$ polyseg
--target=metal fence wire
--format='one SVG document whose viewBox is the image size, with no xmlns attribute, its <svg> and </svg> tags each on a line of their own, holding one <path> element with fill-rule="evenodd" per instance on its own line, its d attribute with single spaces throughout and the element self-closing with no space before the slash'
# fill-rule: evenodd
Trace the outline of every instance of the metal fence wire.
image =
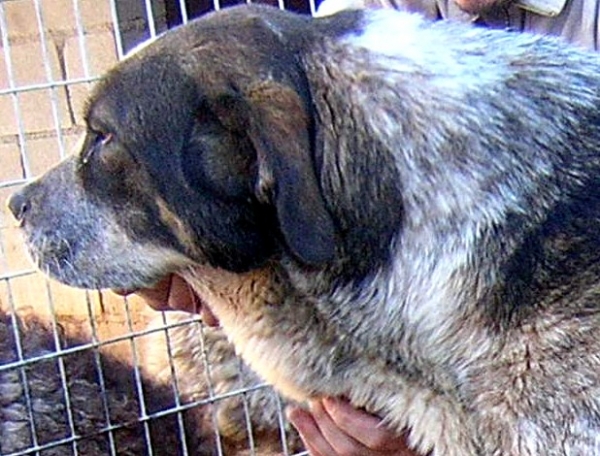
<svg viewBox="0 0 600 456">
<path fill-rule="evenodd" d="M 82 455 L 247 455 L 304 454 L 298 437 L 284 418 L 282 400 L 238 359 L 218 328 L 205 327 L 197 316 L 152 311 L 139 298 L 123 298 L 108 292 L 75 290 L 50 281 L 32 268 L 17 228 L 2 203 L 0 214 L 0 456 L 38 455 L 49 456 Z M 81 111 L 94 80 L 138 43 L 206 12 L 232 5 L 238 0 L 0 0 L 0 201 L 64 157 L 73 148 L 82 129 Z M 308 14 L 315 13 L 314 0 L 266 0 L 273 5 Z"/>
</svg>

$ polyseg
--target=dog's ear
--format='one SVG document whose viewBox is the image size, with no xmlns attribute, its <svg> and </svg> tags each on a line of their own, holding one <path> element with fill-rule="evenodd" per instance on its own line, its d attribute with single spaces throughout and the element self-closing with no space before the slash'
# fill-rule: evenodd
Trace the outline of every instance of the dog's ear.
<svg viewBox="0 0 600 456">
<path fill-rule="evenodd" d="M 272 198 L 280 228 L 287 246 L 295 256 L 307 265 L 322 265 L 333 258 L 335 251 L 335 227 L 331 216 L 326 207 L 316 175 L 311 146 L 311 121 L 305 104 L 299 94 L 286 85 L 273 81 L 267 81 L 252 85 L 241 99 L 222 97 L 216 112 L 224 126 L 235 129 L 244 129 L 257 154 L 259 175 L 258 192 L 266 188 Z"/>
</svg>

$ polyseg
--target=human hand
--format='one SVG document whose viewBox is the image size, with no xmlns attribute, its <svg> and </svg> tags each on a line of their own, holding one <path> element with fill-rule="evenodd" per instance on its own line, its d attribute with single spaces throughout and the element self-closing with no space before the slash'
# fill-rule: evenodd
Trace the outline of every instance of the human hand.
<svg viewBox="0 0 600 456">
<path fill-rule="evenodd" d="M 134 293 L 141 297 L 151 307 L 156 310 L 162 311 L 171 310 L 178 310 L 193 313 L 197 313 L 201 314 L 203 322 L 209 326 L 218 326 L 218 320 L 207 306 L 203 305 L 201 300 L 185 280 L 176 274 L 170 274 L 159 281 L 153 287 L 134 290 L 112 290 L 118 294 L 125 295 Z"/>
<path fill-rule="evenodd" d="M 506 4 L 510 3 L 511 0 L 454 0 L 457 5 L 464 11 L 471 14 L 481 14 Z"/>
<path fill-rule="evenodd" d="M 355 408 L 345 401 L 330 398 L 310 403 L 310 410 L 306 410 L 299 407 L 292 407 L 287 410 L 288 419 L 295 426 L 311 456 L 331 456 L 335 455 L 354 456 L 420 456 L 408 447 L 406 440 L 406 436 L 397 434 L 384 426 L 379 418 L 361 410 Z"/>
</svg>

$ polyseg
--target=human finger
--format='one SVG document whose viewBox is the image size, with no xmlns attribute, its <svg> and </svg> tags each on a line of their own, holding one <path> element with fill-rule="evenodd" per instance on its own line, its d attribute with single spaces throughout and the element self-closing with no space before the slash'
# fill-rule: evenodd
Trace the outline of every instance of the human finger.
<svg viewBox="0 0 600 456">
<path fill-rule="evenodd" d="M 311 456 L 331 456 L 335 454 L 334 450 L 324 437 L 315 420 L 311 412 L 300 407 L 289 407 L 286 411 L 287 417 L 291 424 L 296 428 L 305 447 Z"/>
<path fill-rule="evenodd" d="M 323 408 L 335 426 L 345 434 L 350 436 L 361 445 L 380 454 L 411 455 L 417 455 L 408 446 L 406 440 L 406 436 L 388 428 L 379 417 L 370 414 L 363 410 L 354 407 L 346 401 L 333 398 L 326 398 L 322 400 Z"/>
</svg>

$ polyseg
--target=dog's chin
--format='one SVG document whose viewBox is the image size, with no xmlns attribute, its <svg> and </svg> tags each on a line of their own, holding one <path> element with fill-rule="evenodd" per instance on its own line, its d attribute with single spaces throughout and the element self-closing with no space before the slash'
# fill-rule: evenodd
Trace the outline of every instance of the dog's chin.
<svg viewBox="0 0 600 456">
<path fill-rule="evenodd" d="M 171 272 L 167 269 L 158 270 L 143 268 L 138 269 L 121 264 L 108 265 L 104 263 L 90 259 L 84 262 L 45 257 L 33 254 L 32 259 L 39 269 L 50 278 L 68 286 L 84 289 L 107 289 L 134 290 L 151 287 L 163 277 Z"/>
<path fill-rule="evenodd" d="M 101 275 L 97 273 L 100 271 L 78 271 L 76 272 L 44 266 L 39 267 L 51 278 L 66 285 L 77 288 L 88 289 L 105 289 L 128 290 L 135 290 L 152 287 L 161 277 L 155 275 L 130 274 L 124 271 L 116 271 L 104 270 Z"/>
<path fill-rule="evenodd" d="M 152 287 L 164 277 L 185 267 L 192 263 L 190 259 L 170 248 L 139 244 L 132 242 L 107 243 L 105 239 L 99 239 L 95 245 L 91 239 L 67 240 L 38 236 L 28 240 L 28 251 L 33 262 L 40 270 L 53 279 L 71 287 L 90 289 L 113 289 L 132 290 Z"/>
</svg>

